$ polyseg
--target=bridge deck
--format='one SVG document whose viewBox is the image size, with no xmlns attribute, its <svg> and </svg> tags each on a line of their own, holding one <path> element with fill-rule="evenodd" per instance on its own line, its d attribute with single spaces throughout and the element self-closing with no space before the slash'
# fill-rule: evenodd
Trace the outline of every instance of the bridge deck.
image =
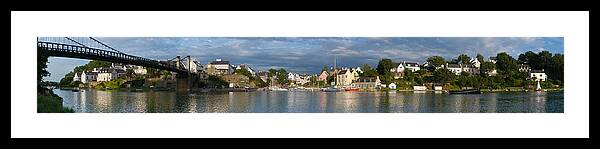
<svg viewBox="0 0 600 149">
<path fill-rule="evenodd" d="M 41 49 L 43 53 L 49 56 L 53 56 L 75 58 L 88 59 L 106 61 L 117 63 L 121 63 L 130 64 L 147 67 L 170 71 L 175 72 L 181 75 L 187 75 L 188 71 L 187 69 L 179 68 L 175 65 L 167 61 L 159 61 L 132 55 L 99 49 L 80 46 L 49 42 L 37 41 L 37 47 Z"/>
</svg>

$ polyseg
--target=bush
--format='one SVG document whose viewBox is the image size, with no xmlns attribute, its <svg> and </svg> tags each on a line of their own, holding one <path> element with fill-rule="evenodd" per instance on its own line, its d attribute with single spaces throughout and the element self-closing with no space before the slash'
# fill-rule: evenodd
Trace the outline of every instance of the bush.
<svg viewBox="0 0 600 149">
<path fill-rule="evenodd" d="M 45 95 L 38 95 L 37 102 L 37 112 L 40 113 L 74 113 L 74 109 L 67 108 L 62 106 L 62 98 L 52 93 L 51 94 Z"/>
</svg>

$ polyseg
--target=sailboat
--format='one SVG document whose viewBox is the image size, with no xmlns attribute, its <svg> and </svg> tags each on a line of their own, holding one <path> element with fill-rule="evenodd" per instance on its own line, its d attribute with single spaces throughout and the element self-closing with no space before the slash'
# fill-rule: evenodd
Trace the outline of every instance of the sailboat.
<svg viewBox="0 0 600 149">
<path fill-rule="evenodd" d="M 535 90 L 536 91 L 543 91 L 543 89 L 542 89 L 539 81 L 537 81 L 537 86 Z"/>
<path fill-rule="evenodd" d="M 332 82 L 332 86 L 324 89 L 323 91 L 328 92 L 337 92 L 344 91 L 344 89 L 340 88 L 337 87 L 337 76 L 335 76 L 336 75 L 338 74 L 334 73 L 333 73 L 331 74 L 335 74 L 334 76 L 334 82 Z M 334 57 L 334 69 L 333 71 L 335 72 L 336 70 L 336 58 L 338 57 Z"/>
</svg>

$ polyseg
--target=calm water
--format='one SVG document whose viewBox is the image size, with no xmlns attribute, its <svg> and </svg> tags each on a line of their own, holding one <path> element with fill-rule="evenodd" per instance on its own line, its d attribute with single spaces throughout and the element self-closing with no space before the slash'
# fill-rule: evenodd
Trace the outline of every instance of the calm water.
<svg viewBox="0 0 600 149">
<path fill-rule="evenodd" d="M 538 93 L 534 92 L 502 93 L 486 93 L 478 95 L 451 95 L 443 93 L 423 92 L 336 92 L 283 92 L 279 91 L 263 92 L 232 92 L 210 93 L 180 93 L 165 91 L 149 91 L 139 92 L 117 91 L 106 91 L 89 89 L 76 92 L 55 89 L 54 92 L 64 99 L 63 105 L 73 108 L 76 112 L 111 113 L 123 113 L 156 112 L 165 113 L 176 112 L 180 113 L 195 112 L 240 113 L 265 113 L 269 112 L 282 113 L 292 112 L 309 113 L 369 113 L 376 112 L 385 113 L 389 112 L 396 113 L 453 113 L 457 112 L 476 113 L 492 113 L 515 112 L 519 113 L 540 112 L 563 113 L 564 92 L 548 92 Z"/>
</svg>

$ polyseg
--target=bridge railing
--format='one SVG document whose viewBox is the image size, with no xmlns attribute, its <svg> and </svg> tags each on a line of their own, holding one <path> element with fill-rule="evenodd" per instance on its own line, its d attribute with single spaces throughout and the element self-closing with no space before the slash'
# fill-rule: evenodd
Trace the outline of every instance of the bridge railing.
<svg viewBox="0 0 600 149">
<path fill-rule="evenodd" d="M 153 65 L 159 67 L 167 68 L 172 70 L 176 70 L 179 72 L 187 72 L 187 69 L 178 68 L 174 65 L 168 62 L 159 61 L 132 55 L 121 53 L 110 51 L 99 49 L 85 47 L 60 43 L 38 41 L 37 44 L 38 47 L 44 48 L 49 51 L 63 52 L 67 53 L 82 54 L 93 56 L 103 57 L 107 58 L 118 59 L 128 61 L 133 61 L 147 64 L 148 65 Z"/>
</svg>

